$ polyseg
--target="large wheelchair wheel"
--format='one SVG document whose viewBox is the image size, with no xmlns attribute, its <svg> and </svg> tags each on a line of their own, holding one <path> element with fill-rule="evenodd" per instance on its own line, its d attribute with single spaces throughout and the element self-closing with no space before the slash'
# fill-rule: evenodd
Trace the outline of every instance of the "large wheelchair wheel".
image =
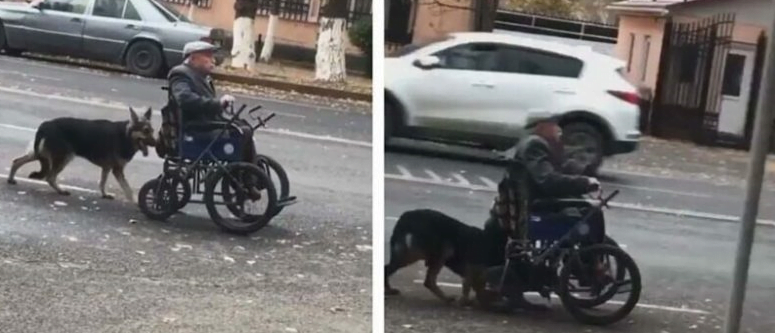
<svg viewBox="0 0 775 333">
<path fill-rule="evenodd" d="M 214 171 L 207 177 L 204 194 L 204 200 L 208 213 L 213 221 L 225 231 L 240 234 L 247 234 L 255 232 L 266 226 L 274 215 L 270 214 L 277 208 L 277 195 L 274 185 L 266 174 L 257 165 L 241 162 L 230 164 Z M 216 195 L 221 197 L 222 201 L 216 203 Z M 223 211 L 219 210 L 219 206 L 226 209 Z M 221 192 L 215 192 L 220 186 Z"/>
<path fill-rule="evenodd" d="M 612 299 L 617 293 L 618 289 L 616 285 L 611 285 L 603 290 L 590 290 L 590 292 L 575 294 L 574 297 L 578 306 L 585 308 L 591 308 L 605 303 Z M 626 273 L 626 268 L 620 265 L 615 265 L 615 277 L 617 281 L 624 280 Z M 578 270 L 574 270 L 572 281 L 575 277 L 576 282 L 580 285 L 585 284 Z M 610 245 L 619 248 L 619 244 L 614 240 L 606 235 L 603 244 Z M 613 264 L 608 257 L 602 257 L 598 258 L 590 258 L 593 260 L 598 259 L 602 264 L 610 266 Z M 589 297 L 583 297 L 583 295 L 587 295 Z"/>
<path fill-rule="evenodd" d="M 150 219 L 160 221 L 165 221 L 178 210 L 179 205 L 177 191 L 175 181 L 171 178 L 159 177 L 146 182 L 140 189 L 138 193 L 138 204 L 141 211 L 144 215 Z"/>
<path fill-rule="evenodd" d="M 639 269 L 633 259 L 623 249 L 610 245 L 600 244 L 579 249 L 563 267 L 560 273 L 560 277 L 558 294 L 564 307 L 571 315 L 582 323 L 601 326 L 612 324 L 626 317 L 638 303 L 642 287 Z M 585 272 L 589 272 L 589 287 L 576 287 L 570 282 Z M 603 303 L 598 300 L 590 301 L 585 299 L 580 301 L 576 296 L 581 293 L 597 293 L 600 298 L 607 298 Z M 614 295 L 626 294 L 623 300 L 612 300 L 613 296 L 607 297 L 608 292 L 602 293 L 598 292 L 607 288 L 614 289 Z M 617 273 L 612 275 L 609 271 L 611 262 L 617 265 Z M 605 258 L 605 260 L 582 260 L 582 258 Z M 620 276 L 618 272 L 620 266 L 626 272 Z M 590 306 L 593 302 L 598 304 L 594 306 Z"/>
<path fill-rule="evenodd" d="M 279 197 L 279 201 L 288 198 L 290 194 L 290 186 L 287 174 L 281 165 L 274 159 L 266 155 L 258 154 L 258 165 L 267 175 L 272 180 L 273 184 L 275 181 L 272 176 L 276 175 L 277 179 L 277 183 L 275 183 L 275 187 L 278 191 Z M 285 206 L 278 205 L 276 209 L 272 212 L 272 216 L 278 215 Z"/>
</svg>

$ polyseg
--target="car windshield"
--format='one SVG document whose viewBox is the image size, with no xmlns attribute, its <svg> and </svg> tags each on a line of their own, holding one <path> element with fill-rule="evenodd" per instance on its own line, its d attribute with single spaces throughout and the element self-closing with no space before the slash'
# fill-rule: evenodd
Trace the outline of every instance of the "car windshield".
<svg viewBox="0 0 775 333">
<path fill-rule="evenodd" d="M 394 51 L 389 54 L 388 57 L 402 57 L 410 54 L 416 51 L 431 45 L 442 42 L 446 41 L 452 38 L 452 37 L 448 35 L 443 37 L 426 41 L 427 42 L 409 44 L 401 47 Z"/>
<path fill-rule="evenodd" d="M 180 13 L 172 6 L 168 4 L 164 3 L 164 1 L 159 2 L 151 0 L 150 2 L 156 7 L 159 12 L 167 18 L 171 22 L 175 22 L 180 21 L 184 22 L 191 23 L 186 16 Z"/>
</svg>

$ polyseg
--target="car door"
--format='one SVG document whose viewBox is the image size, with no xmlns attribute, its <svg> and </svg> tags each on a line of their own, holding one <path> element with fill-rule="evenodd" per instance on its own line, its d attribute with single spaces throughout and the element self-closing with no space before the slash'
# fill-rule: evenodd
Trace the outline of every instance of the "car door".
<svg viewBox="0 0 775 333">
<path fill-rule="evenodd" d="M 82 37 L 85 13 L 91 0 L 47 0 L 39 4 L 40 8 L 37 12 L 26 16 L 24 22 L 27 31 L 25 35 L 28 51 L 68 55 L 76 55 L 82 50 Z"/>
<path fill-rule="evenodd" d="M 90 58 L 114 62 L 119 60 L 128 41 L 141 31 L 143 22 L 136 8 L 131 0 L 95 0 L 91 14 L 86 17 L 83 40 L 85 55 Z"/>
<path fill-rule="evenodd" d="M 486 114 L 491 122 L 505 125 L 492 128 L 499 134 L 507 137 L 518 135 L 530 117 L 565 111 L 564 105 L 573 104 L 569 101 L 576 98 L 578 93 L 578 80 L 583 64 L 580 60 L 542 50 L 529 48 L 517 45 L 510 45 L 500 44 L 499 49 L 499 70 L 493 79 L 498 90 L 499 98 L 495 100 L 496 104 L 489 108 L 495 111 Z"/>
<path fill-rule="evenodd" d="M 420 127 L 430 128 L 448 135 L 455 135 L 454 140 L 465 139 L 472 134 L 486 132 L 481 126 L 477 114 L 488 111 L 484 109 L 490 99 L 494 98 L 488 77 L 491 71 L 496 67 L 497 51 L 493 43 L 467 42 L 434 53 L 441 61 L 439 66 L 429 70 L 420 79 L 412 81 L 412 90 L 415 97 L 414 102 L 417 110 L 415 120 Z"/>
</svg>

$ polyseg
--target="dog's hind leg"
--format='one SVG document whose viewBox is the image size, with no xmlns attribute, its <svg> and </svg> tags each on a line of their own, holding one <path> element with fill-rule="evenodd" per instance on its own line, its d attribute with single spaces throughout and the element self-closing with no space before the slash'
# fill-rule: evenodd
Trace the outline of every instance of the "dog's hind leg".
<svg viewBox="0 0 775 333">
<path fill-rule="evenodd" d="M 129 201 L 134 203 L 136 201 L 133 195 L 131 188 L 126 180 L 123 170 L 123 167 L 114 167 L 112 171 L 114 176 L 123 190 L 124 194 Z"/>
<path fill-rule="evenodd" d="M 108 199 L 112 199 L 115 197 L 105 191 L 105 187 L 107 180 L 108 176 L 110 173 L 111 169 L 109 168 L 103 167 L 101 173 L 101 177 L 99 185 L 100 190 L 102 197 L 103 198 Z"/>
<path fill-rule="evenodd" d="M 401 294 L 399 290 L 395 289 L 390 286 L 389 279 L 394 273 L 400 269 L 410 265 L 424 258 L 424 256 L 421 250 L 413 248 L 411 244 L 411 234 L 407 234 L 403 236 L 397 236 L 391 237 L 390 252 L 390 259 L 387 265 L 385 265 L 385 274 L 384 287 L 386 295 L 396 295 Z"/>
<path fill-rule="evenodd" d="M 10 184 L 16 184 L 15 175 L 20 167 L 28 163 L 38 160 L 34 152 L 29 152 L 25 155 L 17 158 L 12 161 L 12 164 L 7 181 Z"/>
<path fill-rule="evenodd" d="M 70 195 L 70 192 L 65 190 L 61 189 L 57 183 L 57 178 L 59 174 L 60 174 L 73 158 L 73 155 L 66 155 L 62 156 L 58 156 L 54 157 L 50 160 L 51 164 L 51 169 L 45 178 L 47 182 L 58 194 L 63 195 Z"/>
</svg>

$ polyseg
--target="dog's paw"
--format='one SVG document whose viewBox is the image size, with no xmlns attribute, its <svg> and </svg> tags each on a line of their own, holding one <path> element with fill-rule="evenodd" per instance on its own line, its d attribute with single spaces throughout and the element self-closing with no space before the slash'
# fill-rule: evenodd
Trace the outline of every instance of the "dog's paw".
<svg viewBox="0 0 775 333">
<path fill-rule="evenodd" d="M 71 193 L 68 191 L 62 190 L 64 191 L 60 191 L 57 193 L 63 196 L 69 196 Z"/>
<path fill-rule="evenodd" d="M 7 183 L 11 185 L 16 185 L 17 183 L 17 181 L 13 179 L 9 179 L 11 178 L 7 179 Z"/>
<path fill-rule="evenodd" d="M 103 199 L 112 200 L 115 198 L 113 194 L 103 194 L 102 197 Z"/>
<path fill-rule="evenodd" d="M 395 296 L 400 295 L 400 291 L 396 289 L 392 289 L 386 289 L 385 291 L 385 295 L 388 296 Z"/>
<path fill-rule="evenodd" d="M 469 307 L 473 306 L 474 303 L 472 299 L 466 299 L 462 298 L 457 301 L 458 305 L 462 307 Z"/>
<path fill-rule="evenodd" d="M 448 304 L 454 304 L 456 301 L 457 300 L 456 297 L 452 296 L 447 296 L 444 298 L 444 302 Z"/>
</svg>

